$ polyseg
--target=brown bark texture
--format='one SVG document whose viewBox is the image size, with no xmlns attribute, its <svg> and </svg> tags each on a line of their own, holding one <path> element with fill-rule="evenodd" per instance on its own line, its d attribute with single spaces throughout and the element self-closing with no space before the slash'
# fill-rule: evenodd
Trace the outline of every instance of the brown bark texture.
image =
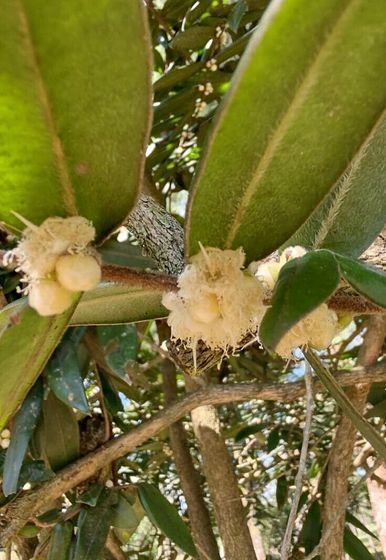
<svg viewBox="0 0 386 560">
<path fill-rule="evenodd" d="M 348 418 L 343 416 L 338 426 L 333 443 L 329 460 L 323 510 L 323 532 L 329 535 L 321 549 L 321 560 L 341 560 L 343 555 L 343 537 L 345 521 L 345 515 L 348 487 L 348 479 L 351 474 L 353 464 L 352 459 L 356 436 L 356 428 Z M 358 365 L 366 369 L 376 362 L 382 349 L 386 332 L 386 323 L 384 317 L 380 316 L 368 320 L 366 333 L 358 357 Z M 369 383 L 361 383 L 349 388 L 346 393 L 360 413 L 364 412 L 370 386 Z"/>
</svg>

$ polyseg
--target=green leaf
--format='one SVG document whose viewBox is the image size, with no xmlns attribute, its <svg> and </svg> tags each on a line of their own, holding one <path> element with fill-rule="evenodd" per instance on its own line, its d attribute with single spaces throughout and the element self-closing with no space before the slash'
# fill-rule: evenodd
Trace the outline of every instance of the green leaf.
<svg viewBox="0 0 386 560">
<path fill-rule="evenodd" d="M 140 247 L 133 245 L 129 242 L 119 242 L 114 239 L 110 239 L 101 246 L 98 250 L 104 264 L 108 264 L 127 267 L 138 268 L 157 268 L 156 263 L 148 257 L 143 256 L 142 252 Z"/>
<path fill-rule="evenodd" d="M 349 528 L 345 526 L 344 533 L 344 549 L 347 554 L 354 560 L 375 560 L 376 557 L 372 554 L 371 554 L 367 548 Z"/>
<path fill-rule="evenodd" d="M 278 510 L 281 511 L 286 503 L 288 497 L 289 481 L 287 475 L 283 475 L 278 477 L 276 481 L 277 482 L 276 489 L 276 499 Z"/>
<path fill-rule="evenodd" d="M 361 521 L 348 511 L 346 513 L 346 522 L 347 522 L 356 527 L 360 529 L 371 537 L 379 541 L 379 537 L 374 533 L 367 528 Z"/>
<path fill-rule="evenodd" d="M 272 305 L 265 314 L 259 332 L 261 342 L 269 348 L 274 349 L 286 332 L 292 328 L 297 322 L 327 299 L 337 287 L 339 282 L 339 268 L 334 256 L 331 252 L 323 250 L 308 253 L 301 258 L 292 259 L 281 269 L 272 299 Z"/>
<path fill-rule="evenodd" d="M 56 524 L 52 532 L 49 549 L 48 553 L 47 560 L 68 560 L 71 543 L 72 539 L 73 531 L 73 526 L 71 522 L 67 521 L 68 522 L 60 523 Z"/>
<path fill-rule="evenodd" d="M 115 493 L 104 490 L 100 498 L 96 507 L 90 508 L 86 507 L 80 512 L 78 520 L 78 530 L 74 555 L 72 560 L 101 560 L 103 557 L 103 552 L 109 529 L 112 524 L 115 513 L 114 507 L 119 499 Z"/>
<path fill-rule="evenodd" d="M 92 220 L 100 238 L 106 235 L 124 220 L 136 200 L 140 186 L 151 113 L 151 52 L 146 21 L 146 11 L 142 1 L 118 2 L 111 0 L 82 1 L 60 0 L 49 2 L 42 0 L 5 0 L 0 23 L 0 107 L 0 162 L 2 201 L 0 219 L 13 226 L 21 227 L 10 211 L 15 210 L 36 224 L 49 216 L 56 215 L 80 214 Z"/>
<path fill-rule="evenodd" d="M 84 388 L 77 352 L 77 347 L 70 338 L 63 340 L 47 365 L 46 370 L 47 381 L 50 388 L 59 399 L 68 406 L 75 408 L 85 413 L 89 412 L 89 407 Z"/>
<path fill-rule="evenodd" d="M 265 424 L 251 424 L 253 425 L 246 426 L 237 432 L 234 438 L 236 443 L 243 440 L 249 436 L 261 431 L 265 428 Z"/>
<path fill-rule="evenodd" d="M 79 456 L 79 427 L 74 412 L 60 400 L 56 398 L 54 394 L 50 392 L 43 404 L 43 420 L 39 426 L 36 433 L 36 440 L 40 448 L 42 455 L 46 457 L 52 469 L 56 471 L 63 467 L 74 460 Z"/>
<path fill-rule="evenodd" d="M 338 181 L 331 192 L 314 211 L 308 219 L 285 245 L 301 245 L 308 248 L 319 248 L 324 247 L 345 255 L 356 257 L 363 253 L 383 228 L 386 214 L 386 177 L 384 165 L 384 157 L 386 142 L 386 112 L 383 113 L 350 163 L 346 172 Z"/>
<path fill-rule="evenodd" d="M 386 400 L 384 400 L 378 403 L 365 413 L 366 418 L 375 418 L 377 417 L 382 418 L 386 418 Z"/>
<path fill-rule="evenodd" d="M 170 44 L 172 48 L 178 51 L 193 50 L 199 50 L 203 48 L 207 42 L 215 36 L 215 31 L 212 27 L 206 26 L 194 26 L 186 30 L 178 33 L 174 37 Z"/>
<path fill-rule="evenodd" d="M 190 198 L 187 227 L 187 254 L 198 253 L 199 244 L 224 248 L 244 247 L 248 261 L 258 259 L 270 253 L 284 242 L 299 228 L 347 170 L 347 166 L 367 139 L 385 108 L 386 100 L 386 81 L 379 79 L 386 54 L 386 3 L 382 0 L 352 0 L 313 2 L 306 0 L 287 0 L 270 3 L 234 75 L 232 85 L 219 110 L 199 168 Z"/>
<path fill-rule="evenodd" d="M 99 370 L 99 375 L 104 399 L 106 406 L 112 417 L 116 417 L 118 412 L 123 412 L 124 408 L 121 400 L 116 389 L 113 384 L 108 375 L 105 375 L 103 371 Z"/>
<path fill-rule="evenodd" d="M 248 10 L 248 6 L 246 0 L 238 0 L 235 5 L 230 14 L 228 18 L 228 24 L 230 29 L 235 33 L 237 33 L 242 19 Z"/>
<path fill-rule="evenodd" d="M 279 445 L 281 433 L 280 427 L 275 427 L 274 429 L 270 431 L 267 441 L 267 451 L 270 452 L 272 451 Z"/>
<path fill-rule="evenodd" d="M 73 307 L 60 316 L 50 317 L 40 317 L 32 308 L 27 308 L 23 299 L 9 305 L 0 311 L 0 361 L 2 365 L 0 373 L 0 429 L 2 429 L 8 420 L 22 403 L 26 395 L 42 370 L 54 349 L 63 335 L 73 311 Z"/>
<path fill-rule="evenodd" d="M 43 398 L 43 387 L 41 381 L 38 380 L 28 394 L 22 406 L 15 417 L 10 444 L 7 451 L 3 468 L 3 480 L 2 489 L 5 496 L 15 493 L 18 488 L 19 475 L 28 445 L 31 437 L 37 425 L 41 410 Z"/>
<path fill-rule="evenodd" d="M 303 350 L 304 354 L 307 360 L 326 388 L 341 408 L 343 412 L 353 423 L 356 428 L 371 445 L 379 456 L 386 461 L 386 444 L 384 439 L 364 417 L 356 409 L 334 377 L 322 363 L 317 355 L 310 350 Z"/>
<path fill-rule="evenodd" d="M 81 301 L 74 313 L 71 319 L 71 325 L 95 325 L 131 323 L 141 321 L 147 321 L 153 319 L 158 319 L 166 317 L 168 313 L 161 303 L 162 291 L 110 284 L 100 286 L 96 289 L 85 293 L 82 297 Z"/>
<path fill-rule="evenodd" d="M 178 513 L 176 508 L 166 499 L 154 485 L 143 483 L 138 486 L 139 498 L 146 513 L 150 520 L 156 527 L 176 544 L 180 548 L 186 553 L 195 558 L 198 556 L 191 536 L 188 528 L 182 520 Z"/>
<path fill-rule="evenodd" d="M 339 264 L 341 272 L 346 281 L 359 293 L 374 303 L 382 307 L 386 308 L 386 274 L 379 270 L 371 267 L 359 261 L 336 254 L 334 254 Z"/>
<path fill-rule="evenodd" d="M 322 528 L 321 511 L 320 505 L 318 501 L 314 501 L 309 508 L 304 521 L 302 530 L 301 535 L 301 541 L 304 545 L 306 554 L 310 553 L 318 544 L 320 540 Z"/>
<path fill-rule="evenodd" d="M 139 525 L 140 519 L 136 515 L 134 508 L 124 496 L 122 493 L 119 494 L 118 503 L 114 508 L 115 512 L 114 517 L 112 523 L 112 527 L 120 529 L 134 529 Z"/>
<path fill-rule="evenodd" d="M 115 325 L 111 326 L 101 326 L 96 328 L 98 339 L 104 351 L 106 361 L 115 374 L 125 378 L 128 363 L 136 360 L 138 351 L 138 346 L 137 331 L 135 325 Z"/>
<path fill-rule="evenodd" d="M 92 507 L 95 507 L 103 490 L 104 490 L 103 486 L 95 483 L 91 485 L 87 491 L 82 494 L 77 498 L 77 502 L 85 504 Z"/>
</svg>

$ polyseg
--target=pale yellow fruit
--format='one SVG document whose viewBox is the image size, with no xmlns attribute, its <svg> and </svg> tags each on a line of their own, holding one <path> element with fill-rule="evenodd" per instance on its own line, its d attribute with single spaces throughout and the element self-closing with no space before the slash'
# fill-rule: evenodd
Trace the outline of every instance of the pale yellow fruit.
<svg viewBox="0 0 386 560">
<path fill-rule="evenodd" d="M 0 447 L 3 449 L 7 449 L 9 447 L 10 443 L 10 439 L 2 439 L 0 442 Z"/>
<path fill-rule="evenodd" d="M 255 274 L 256 278 L 261 281 L 264 286 L 271 290 L 273 290 L 279 275 L 281 266 L 278 262 L 273 261 L 267 262 L 259 265 Z"/>
<path fill-rule="evenodd" d="M 38 312 L 41 316 L 48 316 L 60 314 L 62 313 L 71 306 L 73 297 L 71 293 L 55 281 L 48 279 L 43 279 L 32 286 L 29 295 L 29 305 Z"/>
<path fill-rule="evenodd" d="M 65 255 L 58 258 L 56 265 L 56 274 L 58 282 L 65 288 L 70 291 L 76 292 L 81 291 L 87 291 L 91 290 L 97 286 L 101 279 L 101 267 L 94 257 L 89 255 L 75 254 L 73 255 Z"/>
<path fill-rule="evenodd" d="M 11 433 L 9 429 L 5 429 L 1 432 L 0 437 L 2 438 L 9 439 L 11 435 Z"/>
<path fill-rule="evenodd" d="M 210 323 L 216 319 L 220 317 L 220 310 L 217 297 L 214 293 L 209 293 L 202 296 L 199 301 L 193 303 L 190 308 L 190 312 L 193 318 L 197 321 L 204 323 Z"/>
</svg>

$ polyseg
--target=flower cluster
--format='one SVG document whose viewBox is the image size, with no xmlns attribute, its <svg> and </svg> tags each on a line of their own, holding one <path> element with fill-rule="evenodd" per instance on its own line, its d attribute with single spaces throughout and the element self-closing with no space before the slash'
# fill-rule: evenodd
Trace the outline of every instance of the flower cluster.
<svg viewBox="0 0 386 560">
<path fill-rule="evenodd" d="M 71 306 L 74 292 L 87 291 L 93 289 L 101 279 L 101 271 L 96 252 L 89 244 L 95 239 L 95 229 L 87 219 L 79 216 L 65 218 L 51 217 L 45 220 L 40 226 L 36 226 L 19 217 L 27 226 L 16 248 L 6 254 L 4 258 L 5 266 L 16 261 L 16 271 L 23 273 L 21 280 L 25 285 L 22 291 L 28 294 L 30 306 L 34 308 L 40 315 L 46 316 L 60 314 Z"/>
<path fill-rule="evenodd" d="M 164 294 L 163 303 L 170 312 L 168 319 L 173 339 L 180 339 L 193 350 L 194 359 L 198 341 L 202 340 L 212 349 L 221 349 L 224 354 L 234 351 L 243 339 L 248 335 L 256 336 L 259 325 L 266 310 L 264 299 L 274 288 L 281 268 L 290 259 L 303 256 L 306 251 L 301 247 L 291 247 L 285 250 L 279 258 L 262 263 L 251 263 L 247 270 L 243 270 L 245 258 L 242 248 L 235 251 L 201 247 L 200 253 L 194 256 L 178 279 L 178 291 Z M 310 345 L 318 349 L 328 347 L 338 330 L 338 319 L 336 313 L 324 303 L 301 320 L 282 338 L 276 350 L 282 357 L 292 359 L 294 349 L 304 345 Z"/>
<path fill-rule="evenodd" d="M 10 443 L 10 438 L 11 434 L 9 429 L 3 429 L 1 433 L 0 434 L 0 446 L 2 449 L 6 449 L 9 447 Z"/>
<path fill-rule="evenodd" d="M 264 292 L 259 282 L 243 269 L 245 256 L 241 248 L 236 251 L 201 247 L 200 253 L 193 257 L 178 280 L 178 292 L 165 293 L 163 303 L 170 311 L 168 322 L 171 327 L 173 338 L 184 340 L 194 353 L 198 342 L 201 338 L 211 349 L 221 349 L 226 353 L 237 346 L 246 334 L 255 332 L 264 312 L 263 298 Z"/>
</svg>

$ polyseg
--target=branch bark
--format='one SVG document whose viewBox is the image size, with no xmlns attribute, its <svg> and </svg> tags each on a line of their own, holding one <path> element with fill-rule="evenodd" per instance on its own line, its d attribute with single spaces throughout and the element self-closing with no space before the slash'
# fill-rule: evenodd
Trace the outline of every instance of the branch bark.
<svg viewBox="0 0 386 560">
<path fill-rule="evenodd" d="M 321 560 L 341 560 L 343 553 L 343 539 L 347 493 L 348 479 L 352 471 L 352 458 L 356 435 L 356 428 L 347 417 L 342 417 L 336 433 L 330 455 L 328 468 L 323 511 L 323 532 L 329 532 L 329 537 L 321 549 Z M 375 363 L 381 351 L 386 333 L 386 320 L 382 316 L 369 318 L 367 330 L 358 357 L 358 364 L 365 369 Z M 364 410 L 370 386 L 369 381 L 351 387 L 347 392 L 348 396 L 361 414 Z"/>
<path fill-rule="evenodd" d="M 188 506 L 188 513 L 192 531 L 192 535 L 197 548 L 200 560 L 219 560 L 220 558 L 216 540 L 212 529 L 210 516 L 204 500 L 201 476 L 194 466 L 185 432 L 181 422 L 176 422 L 169 427 L 169 435 L 174 459 L 184 495 Z M 177 390 L 175 366 L 170 360 L 165 360 L 162 366 L 164 380 L 163 385 L 166 403 L 170 404 L 176 400 L 177 396 Z"/>
<path fill-rule="evenodd" d="M 240 384 L 211 386 L 189 394 L 170 405 L 151 419 L 127 433 L 112 440 L 58 472 L 55 478 L 44 483 L 37 488 L 16 498 L 0 510 L 0 542 L 5 544 L 22 528 L 29 518 L 43 510 L 46 504 L 51 502 L 97 473 L 101 468 L 127 454 L 147 440 L 188 414 L 194 409 L 201 406 L 241 402 L 254 399 L 275 401 L 290 402 L 305 395 L 305 384 L 301 381 L 287 384 Z M 347 386 L 365 381 L 369 383 L 386 381 L 386 364 L 378 364 L 367 370 L 359 369 L 338 374 L 337 379 L 342 386 Z M 324 387 L 317 381 L 314 386 L 314 392 L 324 392 Z"/>
</svg>

